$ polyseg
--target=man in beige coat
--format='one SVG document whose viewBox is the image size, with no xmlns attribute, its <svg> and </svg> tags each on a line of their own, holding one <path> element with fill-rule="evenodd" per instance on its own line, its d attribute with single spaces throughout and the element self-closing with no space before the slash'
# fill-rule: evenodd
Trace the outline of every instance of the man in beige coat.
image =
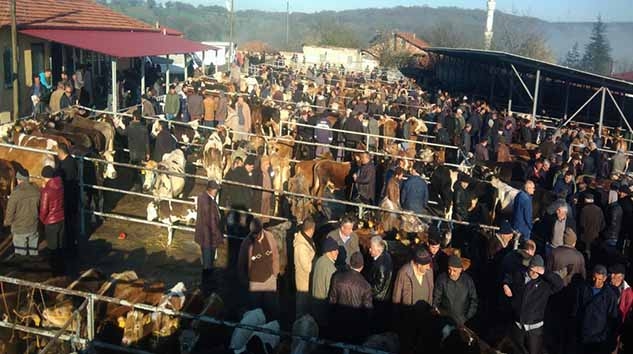
<svg viewBox="0 0 633 354">
<path fill-rule="evenodd" d="M 309 312 L 309 302 L 310 278 L 313 262 L 316 252 L 316 247 L 313 238 L 315 227 L 315 222 L 311 217 L 307 217 L 303 222 L 301 230 L 295 234 L 293 243 L 294 249 L 295 282 L 296 288 L 296 314 L 297 318 L 304 314 Z"/>
</svg>

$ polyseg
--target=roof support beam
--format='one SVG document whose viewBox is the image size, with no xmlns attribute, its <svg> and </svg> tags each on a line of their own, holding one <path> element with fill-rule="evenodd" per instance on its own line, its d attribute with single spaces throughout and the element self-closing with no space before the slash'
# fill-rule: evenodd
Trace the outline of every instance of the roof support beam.
<svg viewBox="0 0 633 354">
<path fill-rule="evenodd" d="M 570 121 L 584 109 L 598 94 L 599 93 L 603 90 L 604 90 L 604 87 L 602 87 L 594 93 L 579 109 L 562 124 L 562 126 L 566 126 Z"/>
<path fill-rule="evenodd" d="M 611 91 L 607 88 L 605 88 L 609 94 L 615 106 L 626 125 L 630 132 L 633 134 L 633 129 L 627 119 L 627 118 L 622 111 L 620 107 L 613 96 Z"/>
<path fill-rule="evenodd" d="M 603 122 L 605 105 L 606 93 L 606 88 L 603 88 L 602 91 L 601 103 L 599 119 L 599 129 L 598 133 L 599 137 L 602 137 Z"/>
<path fill-rule="evenodd" d="M 538 69 L 536 73 L 535 91 L 534 92 L 533 103 L 532 112 L 531 127 L 533 128 L 535 127 L 536 119 L 536 113 L 538 105 L 539 92 L 540 84 L 540 69 Z"/>
<path fill-rule="evenodd" d="M 144 111 L 144 105 L 142 104 L 143 96 L 146 92 L 146 78 L 145 67 L 146 57 L 142 57 L 141 60 L 141 112 L 143 115 Z M 160 95 L 159 91 L 155 94 Z"/>
<path fill-rule="evenodd" d="M 513 76 L 510 76 L 509 89 L 508 109 L 508 115 L 512 115 L 512 98 L 514 86 L 514 81 L 512 77 Z"/>
<path fill-rule="evenodd" d="M 117 112 L 118 108 L 118 95 L 117 72 L 117 58 L 112 56 L 111 61 L 111 74 L 112 86 L 111 84 L 112 92 L 112 110 L 113 112 Z"/>
<path fill-rule="evenodd" d="M 527 94 L 533 102 L 534 98 L 532 95 L 532 94 L 523 80 L 519 74 L 517 70 L 513 64 L 511 64 L 511 68 L 512 68 L 515 74 L 521 83 Z"/>
<path fill-rule="evenodd" d="M 169 54 L 165 57 L 167 57 L 168 61 L 166 68 L 165 77 L 166 75 L 165 82 L 165 86 L 167 89 L 170 85 L 170 68 L 171 64 L 169 62 Z M 186 66 L 185 68 L 185 81 L 186 79 Z"/>
</svg>

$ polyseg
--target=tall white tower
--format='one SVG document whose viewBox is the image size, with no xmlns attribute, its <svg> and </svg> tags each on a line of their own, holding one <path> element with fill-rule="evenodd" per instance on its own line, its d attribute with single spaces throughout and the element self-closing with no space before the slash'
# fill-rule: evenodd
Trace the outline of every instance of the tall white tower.
<svg viewBox="0 0 633 354">
<path fill-rule="evenodd" d="M 487 0 L 487 12 L 486 27 L 484 35 L 484 39 L 485 41 L 484 45 L 486 50 L 490 50 L 492 42 L 493 34 L 493 25 L 494 13 L 496 5 L 496 0 Z"/>
</svg>

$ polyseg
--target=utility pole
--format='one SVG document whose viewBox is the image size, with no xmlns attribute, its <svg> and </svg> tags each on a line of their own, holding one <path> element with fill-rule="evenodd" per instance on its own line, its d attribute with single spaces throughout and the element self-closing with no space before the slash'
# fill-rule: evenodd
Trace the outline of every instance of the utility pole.
<svg viewBox="0 0 633 354">
<path fill-rule="evenodd" d="M 290 16 L 289 7 L 289 0 L 287 0 L 286 3 L 287 7 L 286 5 L 286 48 L 288 51 L 289 47 L 289 14 Z"/>
<path fill-rule="evenodd" d="M 486 27 L 484 35 L 484 49 L 489 50 L 491 49 L 493 34 L 493 25 L 494 13 L 496 4 L 496 0 L 487 0 L 487 12 Z"/>
<path fill-rule="evenodd" d="M 11 0 L 11 33 L 12 67 L 12 82 L 13 102 L 12 121 L 17 121 L 19 114 L 19 97 L 18 74 L 17 32 L 17 21 L 16 6 L 17 8 L 16 0 Z"/>
<path fill-rule="evenodd" d="M 229 50 L 230 61 L 232 64 L 234 49 L 233 35 L 234 17 L 234 0 L 230 0 L 230 29 L 229 39 L 230 43 L 230 52 Z"/>
</svg>

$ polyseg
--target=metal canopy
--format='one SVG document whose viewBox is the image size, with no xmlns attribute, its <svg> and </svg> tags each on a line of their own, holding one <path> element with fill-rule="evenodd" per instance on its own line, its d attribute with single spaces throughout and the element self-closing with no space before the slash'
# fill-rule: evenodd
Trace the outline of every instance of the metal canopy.
<svg viewBox="0 0 633 354">
<path fill-rule="evenodd" d="M 597 88 L 606 87 L 613 91 L 633 94 L 633 83 L 619 79 L 600 75 L 583 71 L 518 55 L 499 51 L 490 51 L 474 49 L 460 49 L 431 47 L 424 50 L 428 52 L 472 61 L 476 61 L 494 66 L 505 67 L 509 65 L 514 65 L 518 71 L 533 73 L 540 69 L 542 76 L 555 80 L 568 81 L 572 81 L 578 84 L 583 84 L 593 86 Z"/>
</svg>

